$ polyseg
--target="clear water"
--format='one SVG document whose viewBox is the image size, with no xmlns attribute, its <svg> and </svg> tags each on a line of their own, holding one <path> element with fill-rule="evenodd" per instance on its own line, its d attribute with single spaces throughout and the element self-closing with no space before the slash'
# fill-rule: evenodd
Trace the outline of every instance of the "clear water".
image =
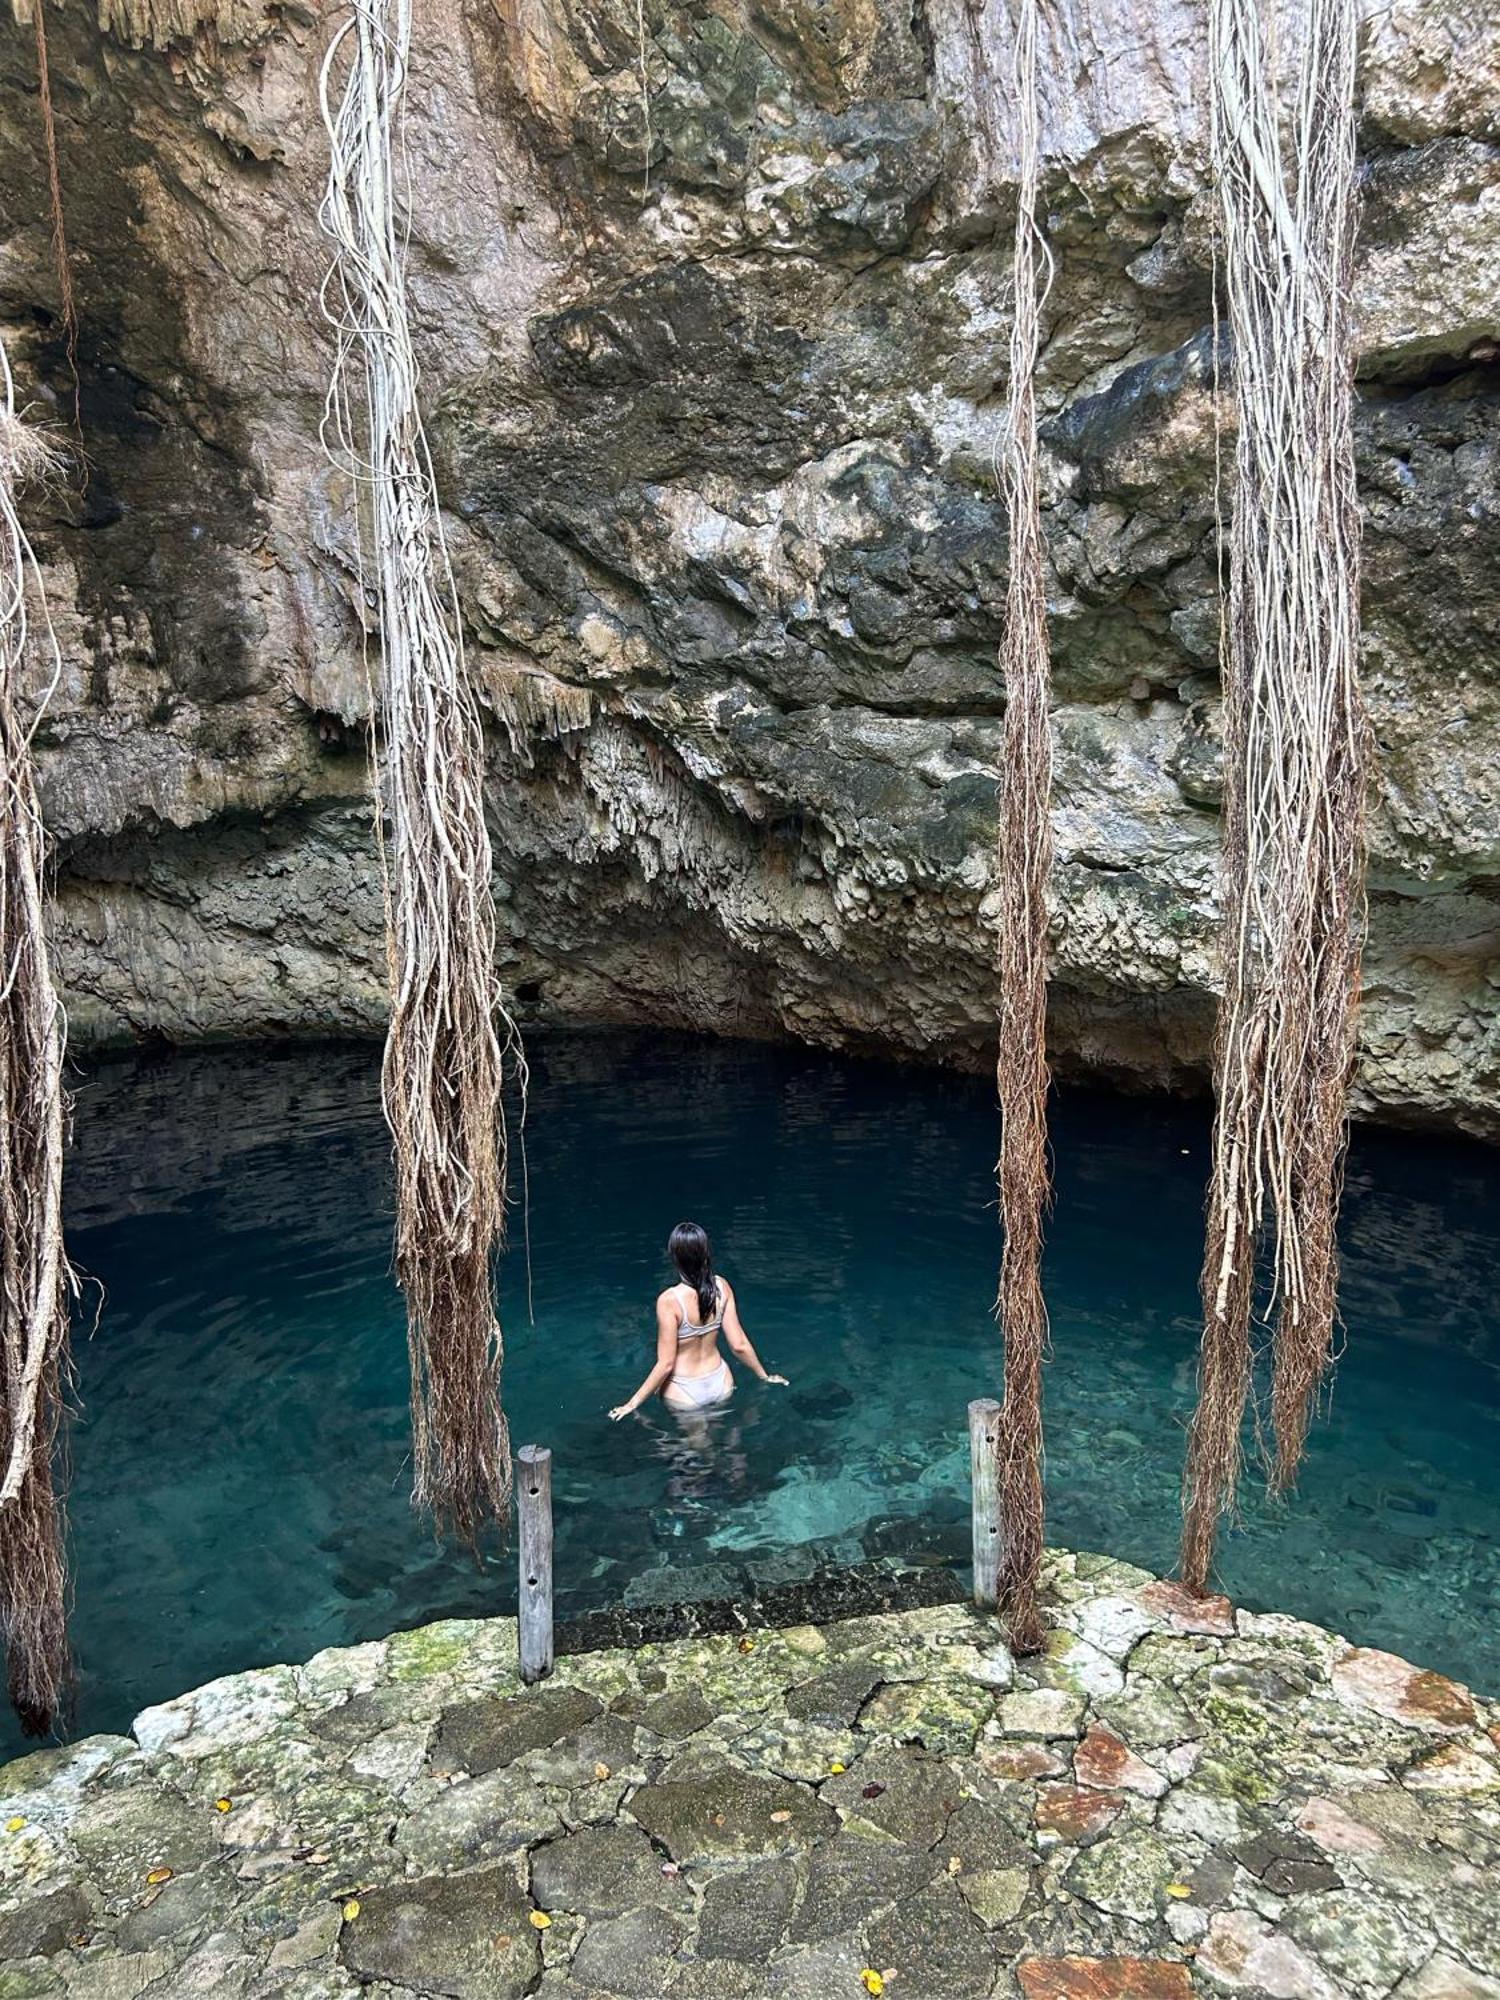
<svg viewBox="0 0 1500 2000">
<path fill-rule="evenodd" d="M 534 1324 L 519 1254 L 505 1268 L 506 1396 L 516 1435 L 554 1447 L 560 1597 L 566 1611 L 805 1573 L 817 1559 L 888 1553 L 961 1563 L 967 1537 L 966 1401 L 995 1388 L 999 1346 L 987 1313 L 998 1251 L 991 1175 L 997 1123 L 988 1084 L 796 1051 L 645 1036 L 535 1037 L 529 1134 Z M 485 1571 L 439 1552 L 407 1504 L 405 1348 L 400 1304 L 389 1274 L 389 1178 L 370 1047 L 185 1053 L 102 1065 L 83 1078 L 70 1191 L 74 1255 L 107 1289 L 98 1333 L 78 1343 L 81 1402 L 72 1503 L 83 1729 L 121 1728 L 139 1707 L 228 1670 L 307 1654 L 441 1615 L 513 1608 L 511 1561 Z M 1352 1157 L 1345 1213 L 1347 1352 L 1298 1497 L 1273 1507 L 1248 1489 L 1243 1523 L 1222 1549 L 1222 1582 L 1241 1601 L 1286 1609 L 1500 1690 L 1500 1156 L 1463 1143 L 1361 1133 Z M 1173 1559 L 1183 1426 L 1191 1408 L 1206 1109 L 1076 1093 L 1056 1106 L 1057 1202 L 1048 1251 L 1055 1354 L 1048 1380 L 1049 1536 L 1166 1568 Z M 763 1359 L 793 1378 L 790 1391 L 763 1391 L 746 1376 L 728 1413 L 687 1433 L 664 1410 L 612 1427 L 604 1415 L 646 1372 L 667 1228 L 685 1214 L 710 1226 Z"/>
</svg>

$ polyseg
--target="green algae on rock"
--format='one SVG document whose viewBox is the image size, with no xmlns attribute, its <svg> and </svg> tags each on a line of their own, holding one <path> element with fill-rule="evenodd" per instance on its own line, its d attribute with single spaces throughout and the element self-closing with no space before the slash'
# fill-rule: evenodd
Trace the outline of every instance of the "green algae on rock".
<svg viewBox="0 0 1500 2000">
<path fill-rule="evenodd" d="M 1500 1978 L 1491 1889 L 1500 1860 L 1500 1709 L 1452 1683 L 1295 1621 L 1217 1607 L 1201 1632 L 1170 1592 L 1123 1563 L 1054 1553 L 1047 1565 L 1049 1619 L 1115 1666 L 1108 1693 L 1052 1685 L 1050 1660 L 1003 1661 L 993 1624 L 961 1603 L 784 1629 L 564 1656 L 554 1682 L 520 1688 L 510 1621 L 463 1621 L 214 1683 L 143 1714 L 135 1738 L 92 1738 L 0 1769 L 0 1996 L 7 2000 L 213 1995 L 322 2000 L 348 1995 L 736 1996 L 859 1994 L 862 1968 L 896 1973 L 891 1991 L 979 2000 L 1184 2000 L 1193 1992 L 1346 2000 L 1493 2000 Z"/>
</svg>

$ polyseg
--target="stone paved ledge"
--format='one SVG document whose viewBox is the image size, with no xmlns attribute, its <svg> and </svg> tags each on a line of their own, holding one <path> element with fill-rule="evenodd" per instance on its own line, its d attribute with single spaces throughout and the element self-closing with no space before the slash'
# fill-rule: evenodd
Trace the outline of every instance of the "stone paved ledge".
<svg viewBox="0 0 1500 2000">
<path fill-rule="evenodd" d="M 379 1996 L 503 2000 L 526 1994 L 654 2000 L 836 2000 L 882 1989 L 894 2000 L 1170 2000 L 1217 1993 L 1258 2000 L 1500 2000 L 1500 1714 L 1449 1681 L 1292 1620 L 1188 1603 L 1141 1572 L 1099 1558 L 1054 1556 L 1049 1563 L 1053 1639 L 1046 1660 L 1014 1666 L 990 1623 L 955 1605 L 566 1658 L 547 1686 L 519 1689 L 510 1621 L 452 1623 L 223 1680 L 139 1716 L 133 1738 L 95 1737 L 0 1768 L 0 2000 Z"/>
</svg>

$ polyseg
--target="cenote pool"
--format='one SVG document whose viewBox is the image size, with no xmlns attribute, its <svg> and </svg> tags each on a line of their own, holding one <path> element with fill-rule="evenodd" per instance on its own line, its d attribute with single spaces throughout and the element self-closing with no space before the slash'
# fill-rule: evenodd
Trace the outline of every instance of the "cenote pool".
<svg viewBox="0 0 1500 2000">
<path fill-rule="evenodd" d="M 997 1122 L 989 1084 L 794 1051 L 643 1035 L 535 1035 L 531 1041 L 531 1320 L 518 1223 L 502 1290 L 513 1432 L 554 1447 L 560 1611 L 737 1588 L 878 1555 L 962 1563 L 967 1537 L 966 1401 L 995 1387 L 999 1346 L 988 1312 L 998 1248 L 991 1173 Z M 434 1617 L 514 1608 L 511 1560 L 484 1572 L 438 1551 L 407 1505 L 406 1365 L 401 1307 L 389 1271 L 388 1177 L 373 1047 L 186 1053 L 102 1064 L 82 1076 L 70 1192 L 73 1253 L 106 1290 L 98 1333 L 80 1341 L 72 1507 L 81 1729 L 122 1728 L 139 1707 L 237 1667 L 290 1659 Z M 1345 1220 L 1347 1351 L 1297 1499 L 1272 1507 L 1248 1485 L 1243 1523 L 1222 1545 L 1222 1583 L 1241 1601 L 1289 1610 L 1500 1691 L 1500 1157 L 1466 1144 L 1359 1134 L 1350 1165 Z M 1170 1566 L 1184 1425 L 1192 1399 L 1206 1108 L 1070 1093 L 1055 1108 L 1058 1202 L 1048 1251 L 1055 1337 L 1048 1410 L 1050 1539 Z M 763 1358 L 793 1378 L 790 1391 L 762 1391 L 743 1374 L 735 1406 L 693 1435 L 663 1411 L 612 1427 L 604 1415 L 645 1373 L 666 1230 L 685 1214 L 709 1225 Z"/>
</svg>

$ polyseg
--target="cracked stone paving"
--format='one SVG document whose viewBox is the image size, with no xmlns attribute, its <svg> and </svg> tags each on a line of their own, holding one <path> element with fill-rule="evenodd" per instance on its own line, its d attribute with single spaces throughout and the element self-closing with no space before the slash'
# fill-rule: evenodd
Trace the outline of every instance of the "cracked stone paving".
<svg viewBox="0 0 1500 2000">
<path fill-rule="evenodd" d="M 524 1996 L 812 2000 L 884 1992 L 899 2000 L 1185 2000 L 1195 1994 L 1274 2000 L 1500 2000 L 1500 1710 L 1447 1679 L 1288 1618 L 1187 1601 L 1171 1586 L 1104 1558 L 1054 1554 L 1048 1564 L 1050 1647 L 1040 1660 L 1013 1662 L 990 1620 L 959 1604 L 564 1657 L 548 1683 L 519 1686 L 511 1621 L 451 1622 L 219 1681 L 140 1715 L 131 1737 L 95 1736 L 0 1770 L 0 2000 L 371 1996 L 509 2000 Z"/>
</svg>

